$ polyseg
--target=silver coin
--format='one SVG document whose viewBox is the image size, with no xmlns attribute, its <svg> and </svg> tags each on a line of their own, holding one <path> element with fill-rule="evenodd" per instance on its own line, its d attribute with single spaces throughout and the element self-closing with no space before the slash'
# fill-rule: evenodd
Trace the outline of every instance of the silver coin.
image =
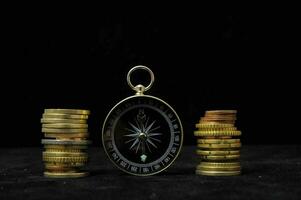
<svg viewBox="0 0 301 200">
<path fill-rule="evenodd" d="M 87 140 L 64 140 L 48 139 L 42 139 L 42 144 L 47 145 L 51 144 L 56 145 L 86 145 L 91 144 L 91 141 Z"/>
</svg>

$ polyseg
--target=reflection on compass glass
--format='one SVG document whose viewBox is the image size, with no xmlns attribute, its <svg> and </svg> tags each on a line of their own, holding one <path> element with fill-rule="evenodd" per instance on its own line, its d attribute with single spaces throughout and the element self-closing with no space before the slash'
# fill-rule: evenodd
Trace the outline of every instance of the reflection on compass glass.
<svg viewBox="0 0 301 200">
<path fill-rule="evenodd" d="M 169 105 L 155 97 L 145 95 L 143 96 L 134 96 L 126 99 L 115 106 L 108 115 L 103 130 L 103 142 L 105 150 L 112 161 L 121 169 L 129 173 L 139 175 L 145 175 L 158 173 L 168 167 L 176 158 L 180 149 L 182 142 L 182 127 L 178 117 L 174 111 Z"/>
</svg>

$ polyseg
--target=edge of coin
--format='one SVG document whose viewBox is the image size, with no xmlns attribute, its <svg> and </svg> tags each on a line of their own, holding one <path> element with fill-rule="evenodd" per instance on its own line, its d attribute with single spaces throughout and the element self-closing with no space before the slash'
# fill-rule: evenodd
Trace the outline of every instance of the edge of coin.
<svg viewBox="0 0 301 200">
<path fill-rule="evenodd" d="M 49 109 L 44 109 L 44 114 L 47 113 L 56 113 L 69 114 L 73 114 L 88 115 L 90 114 L 90 110 L 82 109 L 63 109 L 55 108 L 57 109 L 51 108 Z"/>
<path fill-rule="evenodd" d="M 241 171 L 231 171 L 229 172 L 231 173 L 227 173 L 230 171 L 211 171 L 200 170 L 196 170 L 196 174 L 199 175 L 215 176 L 232 176 L 241 175 Z"/>
<path fill-rule="evenodd" d="M 64 140 L 48 139 L 42 139 L 42 144 L 51 145 L 87 145 L 91 144 L 91 141 L 87 140 Z"/>
<path fill-rule="evenodd" d="M 52 178 L 78 178 L 85 177 L 89 175 L 89 172 L 51 172 L 45 171 L 44 174 L 45 177 Z"/>
</svg>

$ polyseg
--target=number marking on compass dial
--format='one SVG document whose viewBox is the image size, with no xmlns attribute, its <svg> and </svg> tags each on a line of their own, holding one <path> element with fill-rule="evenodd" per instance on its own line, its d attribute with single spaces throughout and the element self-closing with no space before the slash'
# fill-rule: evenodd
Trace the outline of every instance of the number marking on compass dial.
<svg viewBox="0 0 301 200">
<path fill-rule="evenodd" d="M 120 102 L 111 110 L 106 119 L 103 128 L 103 132 L 102 136 L 104 149 L 111 160 L 118 167 L 124 171 L 131 174 L 145 176 L 159 173 L 171 165 L 178 155 L 182 145 L 183 133 L 181 122 L 175 111 L 165 102 L 155 97 L 147 95 L 141 96 L 132 96 Z"/>
</svg>

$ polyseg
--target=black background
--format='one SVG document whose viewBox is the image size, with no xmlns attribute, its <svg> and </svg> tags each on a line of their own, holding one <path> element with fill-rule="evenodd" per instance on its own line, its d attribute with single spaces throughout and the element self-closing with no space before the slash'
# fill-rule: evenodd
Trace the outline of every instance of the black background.
<svg viewBox="0 0 301 200">
<path fill-rule="evenodd" d="M 89 122 L 89 128 L 93 145 L 101 146 L 101 127 L 106 115 L 115 104 L 124 98 L 133 94 L 126 82 L 126 74 L 134 65 L 146 65 L 152 69 L 156 78 L 153 88 L 147 93 L 158 97 L 169 103 L 178 113 L 183 123 L 185 135 L 184 144 L 195 144 L 193 133 L 195 123 L 203 116 L 205 110 L 216 109 L 238 109 L 237 127 L 242 131 L 242 143 L 247 144 L 284 144 L 301 143 L 297 139 L 297 133 L 291 129 L 296 125 L 290 113 L 295 109 L 293 95 L 299 90 L 294 89 L 299 81 L 291 74 L 290 52 L 295 41 L 294 37 L 296 24 L 290 19 L 284 18 L 280 15 L 260 15 L 253 13 L 232 15 L 216 13 L 206 14 L 192 10 L 149 12 L 138 10 L 134 12 L 107 12 L 103 9 L 84 13 L 79 10 L 72 12 L 60 11 L 46 12 L 32 12 L 28 10 L 21 13 L 9 15 L 4 28 L 7 34 L 4 38 L 8 44 L 6 50 L 8 62 L 3 65 L 2 81 L 3 118 L 1 146 L 39 146 L 42 138 L 40 120 L 44 108 L 81 108 L 90 109 L 92 113 Z"/>
</svg>

